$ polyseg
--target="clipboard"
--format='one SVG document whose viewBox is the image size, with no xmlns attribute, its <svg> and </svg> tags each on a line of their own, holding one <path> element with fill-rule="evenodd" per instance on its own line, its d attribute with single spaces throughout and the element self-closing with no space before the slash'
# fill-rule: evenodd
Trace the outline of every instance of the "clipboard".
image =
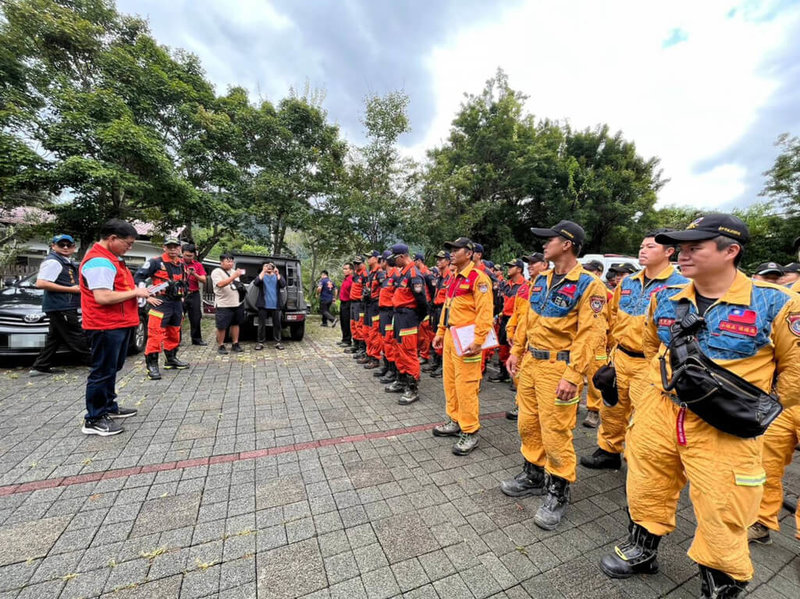
<svg viewBox="0 0 800 599">
<path fill-rule="evenodd" d="M 461 326 L 451 326 L 450 330 L 453 340 L 457 356 L 463 356 L 464 350 L 474 342 L 475 332 L 475 324 L 470 324 Z M 499 346 L 499 342 L 493 327 L 490 328 L 485 341 L 481 347 L 482 351 L 495 348 Z"/>
</svg>

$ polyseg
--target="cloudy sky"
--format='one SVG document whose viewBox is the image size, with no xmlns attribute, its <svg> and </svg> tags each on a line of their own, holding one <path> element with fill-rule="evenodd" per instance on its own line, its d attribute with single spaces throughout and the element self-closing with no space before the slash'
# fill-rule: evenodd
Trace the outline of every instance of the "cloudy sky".
<svg viewBox="0 0 800 599">
<path fill-rule="evenodd" d="M 567 120 L 578 129 L 604 122 L 636 142 L 641 154 L 661 157 L 665 177 L 671 179 L 660 195 L 659 205 L 675 204 L 727 209 L 757 201 L 764 173 L 778 153 L 773 142 L 782 132 L 800 133 L 800 0 L 675 0 L 657 3 L 638 0 L 501 0 L 117 0 L 121 11 L 148 17 L 154 36 L 162 43 L 197 53 L 219 93 L 234 84 L 275 102 L 286 95 L 290 86 L 302 89 L 306 82 L 327 92 L 324 106 L 351 142 L 362 142 L 361 109 L 365 95 L 403 89 L 411 98 L 410 114 L 413 131 L 401 140 L 407 152 L 421 159 L 426 149 L 442 143 L 465 92 L 478 93 L 499 66 L 508 73 L 511 86 L 529 95 L 528 110 L 537 116 Z"/>
</svg>

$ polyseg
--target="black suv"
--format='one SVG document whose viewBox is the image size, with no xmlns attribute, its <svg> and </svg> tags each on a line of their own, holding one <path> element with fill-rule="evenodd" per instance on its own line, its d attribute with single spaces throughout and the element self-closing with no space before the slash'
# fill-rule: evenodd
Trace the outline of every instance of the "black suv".
<svg viewBox="0 0 800 599">
<path fill-rule="evenodd" d="M 35 286 L 36 274 L 33 274 L 12 285 L 0 290 L 0 355 L 37 355 L 44 345 L 49 326 L 49 319 L 42 311 L 43 291 Z M 129 354 L 135 354 L 144 351 L 147 333 L 147 314 L 140 309 L 140 320 L 129 347 Z M 69 352 L 64 346 L 59 352 Z"/>
<path fill-rule="evenodd" d="M 247 287 L 247 293 L 243 301 L 245 308 L 245 327 L 257 327 L 257 308 L 258 288 L 252 283 L 261 271 L 261 265 L 265 262 L 273 262 L 286 282 L 286 287 L 280 290 L 280 300 L 282 312 L 282 326 L 290 328 L 291 340 L 300 341 L 304 338 L 307 305 L 303 293 L 300 261 L 296 258 L 283 256 L 270 256 L 233 252 L 235 267 L 247 271 L 239 278 Z M 218 262 L 206 260 L 203 264 L 209 276 L 204 295 L 204 301 L 207 308 L 213 307 L 214 297 L 210 276 L 212 270 L 220 266 Z M 269 319 L 268 326 L 272 326 Z"/>
</svg>

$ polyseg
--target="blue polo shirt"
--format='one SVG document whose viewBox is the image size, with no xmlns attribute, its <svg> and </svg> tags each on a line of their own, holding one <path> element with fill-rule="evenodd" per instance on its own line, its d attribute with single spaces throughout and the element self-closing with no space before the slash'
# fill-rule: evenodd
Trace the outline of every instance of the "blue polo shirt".
<svg viewBox="0 0 800 599">
<path fill-rule="evenodd" d="M 264 308 L 269 309 L 278 309 L 278 287 L 277 276 L 273 274 L 274 275 L 264 275 L 263 279 L 264 293 Z"/>
</svg>

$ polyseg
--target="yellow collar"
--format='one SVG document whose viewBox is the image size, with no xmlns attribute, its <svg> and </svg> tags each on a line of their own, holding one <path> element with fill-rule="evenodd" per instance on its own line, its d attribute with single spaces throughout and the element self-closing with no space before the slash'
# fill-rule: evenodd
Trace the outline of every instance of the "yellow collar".
<svg viewBox="0 0 800 599">
<path fill-rule="evenodd" d="M 730 287 L 718 301 L 735 305 L 749 305 L 751 302 L 753 283 L 743 272 L 737 271 L 736 277 Z M 690 281 L 685 288 L 670 298 L 676 301 L 682 299 L 688 299 L 696 304 L 696 293 L 693 281 Z"/>
</svg>

